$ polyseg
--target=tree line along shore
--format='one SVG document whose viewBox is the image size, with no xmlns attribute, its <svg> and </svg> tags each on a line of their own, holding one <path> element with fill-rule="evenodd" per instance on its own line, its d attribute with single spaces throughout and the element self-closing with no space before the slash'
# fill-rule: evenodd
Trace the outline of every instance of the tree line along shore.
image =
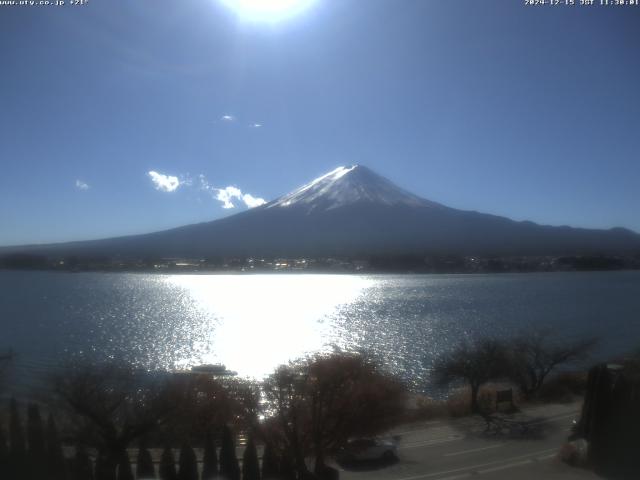
<svg viewBox="0 0 640 480">
<path fill-rule="evenodd" d="M 587 383 L 585 374 L 567 374 L 570 363 L 583 365 L 595 343 L 592 339 L 565 342 L 544 331 L 523 333 L 505 341 L 486 338 L 460 344 L 436 360 L 429 370 L 432 381 L 453 388 L 450 400 L 429 400 L 410 408 L 408 386 L 366 354 L 337 351 L 297 360 L 280 367 L 262 382 L 219 376 L 196 370 L 188 374 L 162 374 L 136 371 L 121 365 L 71 365 L 46 379 L 51 389 L 45 397 L 9 401 L 0 422 L 0 468 L 14 480 L 43 478 L 43 472 L 49 472 L 49 478 L 64 480 L 121 480 L 148 478 L 191 480 L 214 478 L 242 479 L 277 478 L 287 479 L 338 478 L 330 463 L 353 438 L 371 438 L 404 423 L 435 416 L 476 414 L 489 415 L 495 411 L 495 391 L 490 382 L 499 382 L 515 391 L 515 408 L 527 402 L 559 400 L 567 394 L 583 396 Z M 11 355 L 1 358 L 4 373 L 11 369 Z M 237 459 L 236 444 L 243 444 L 241 460 Z M 11 390 L 5 387 L 4 397 L 11 398 Z"/>
<path fill-rule="evenodd" d="M 388 273 L 484 273 L 633 270 L 640 269 L 640 255 L 619 256 L 602 254 L 546 256 L 468 256 L 421 254 L 400 254 L 318 257 L 305 258 L 301 257 L 240 257 L 176 258 L 154 257 L 128 258 L 90 255 L 44 255 L 25 253 L 0 254 L 0 268 L 12 270 L 44 270 L 77 272 L 84 271 L 193 272 L 323 272 Z"/>
</svg>

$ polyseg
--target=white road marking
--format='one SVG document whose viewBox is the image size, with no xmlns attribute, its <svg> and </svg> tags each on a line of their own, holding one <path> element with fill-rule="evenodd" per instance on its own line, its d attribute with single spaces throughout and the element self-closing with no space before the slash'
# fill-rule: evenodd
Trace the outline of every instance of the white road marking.
<svg viewBox="0 0 640 480">
<path fill-rule="evenodd" d="M 471 465 L 450 470 L 430 473 L 408 477 L 403 477 L 394 480 L 417 480 L 436 477 L 444 475 L 466 472 L 472 472 L 484 467 L 488 467 L 494 465 L 499 465 L 515 461 L 526 458 L 530 461 L 541 455 L 547 455 L 551 452 L 556 452 L 557 448 L 552 448 L 521 455 L 499 460 L 481 464 Z"/>
<path fill-rule="evenodd" d="M 448 425 L 441 421 L 434 421 L 433 424 L 442 425 L 431 428 L 422 428 L 413 430 L 409 430 L 402 432 L 390 432 L 394 436 L 399 436 L 415 434 L 426 432 L 432 434 L 441 431 L 448 431 L 456 428 Z M 551 422 L 565 418 L 574 417 L 580 413 L 576 411 L 571 413 L 563 414 L 557 416 L 539 420 L 532 421 L 527 424 L 532 425 L 543 423 L 547 423 Z"/>
<path fill-rule="evenodd" d="M 439 480 L 455 480 L 469 477 L 484 473 L 506 469 L 556 457 L 557 448 L 553 448 L 529 453 L 513 457 L 465 467 L 462 467 L 450 470 L 393 479 L 396 480 L 416 480 L 440 477 Z M 423 447 L 463 440 L 465 437 L 462 435 L 451 435 L 448 437 L 435 439 L 419 442 L 411 442 L 407 445 L 400 446 L 399 449 L 407 449 Z M 548 418 L 530 422 L 529 424 L 536 424 L 547 423 L 579 415 L 578 411 L 567 413 Z M 442 455 L 447 457 L 454 456 L 500 447 L 505 443 L 484 447 L 446 454 Z M 414 434 L 422 431 L 433 433 L 434 431 L 445 430 L 449 426 L 441 426 L 443 427 L 427 428 L 402 432 L 397 435 L 408 434 Z M 441 477 L 448 474 L 454 474 L 453 476 Z M 490 467 L 490 468 L 479 470 L 483 467 Z M 543 453 L 548 455 L 541 456 Z"/>
<path fill-rule="evenodd" d="M 391 431 L 390 436 L 410 436 L 410 435 L 426 433 L 432 434 L 435 432 L 446 431 L 450 431 L 456 428 L 451 425 L 441 425 L 428 428 L 424 428 L 408 431 L 396 433 Z"/>
<path fill-rule="evenodd" d="M 489 446 L 472 449 L 455 452 L 451 453 L 445 454 L 442 456 L 448 457 L 461 455 L 469 453 L 471 453 L 500 447 L 506 444 L 502 443 L 499 444 L 491 445 Z"/>
<path fill-rule="evenodd" d="M 554 452 L 553 454 L 537 457 L 532 458 L 522 461 L 510 463 L 491 468 L 479 470 L 478 473 L 483 474 L 487 473 L 494 472 L 528 464 L 546 460 L 551 459 L 558 455 Z"/>
<path fill-rule="evenodd" d="M 537 457 L 535 458 L 538 460 L 543 461 L 541 460 L 546 460 L 556 458 L 558 457 L 558 453 L 556 452 L 545 456 Z"/>
<path fill-rule="evenodd" d="M 441 477 L 440 479 L 437 480 L 457 480 L 470 477 L 475 474 L 471 472 L 468 472 L 463 474 L 445 477 Z"/>
<path fill-rule="evenodd" d="M 442 437 L 429 440 L 408 442 L 399 446 L 398 449 L 409 449 L 432 446 L 462 440 L 466 437 L 460 434 L 454 434 L 444 437 Z M 535 424 L 546 423 L 565 418 L 575 416 L 576 412 L 572 413 L 560 415 L 556 417 L 530 422 L 529 425 Z M 430 430 L 424 430 L 433 433 L 436 431 L 448 429 L 448 427 L 440 427 Z M 455 453 L 453 454 L 447 454 L 444 456 L 453 456 L 458 455 Z M 494 446 L 485 448 L 495 448 Z"/>
<path fill-rule="evenodd" d="M 413 430 L 409 430 L 401 432 L 392 432 L 393 435 L 403 435 L 424 431 L 431 431 L 434 429 L 428 428 L 431 425 L 442 425 L 445 423 L 444 422 L 440 420 L 436 420 L 434 421 L 425 422 L 421 424 L 421 425 L 426 428 L 417 428 Z"/>
<path fill-rule="evenodd" d="M 490 468 L 478 470 L 478 474 L 484 474 L 488 473 L 495 472 L 511 468 L 520 466 L 527 465 L 534 461 L 531 459 L 526 459 L 526 460 L 515 462 L 505 464 Z"/>
<path fill-rule="evenodd" d="M 498 467 L 476 471 L 468 472 L 458 475 L 451 476 L 445 477 L 441 477 L 437 480 L 457 480 L 474 476 L 480 475 L 486 473 L 494 472 L 511 468 L 519 466 L 527 465 L 534 462 L 539 461 L 547 460 L 556 457 L 556 453 L 553 454 L 534 458 L 512 463 L 506 465 L 502 465 Z"/>
<path fill-rule="evenodd" d="M 574 417 L 580 413 L 578 412 L 575 412 L 566 414 L 562 415 L 559 415 L 554 417 L 550 417 L 545 419 L 534 421 L 528 423 L 529 425 L 536 424 L 554 422 L 552 421 L 563 419 L 563 418 Z"/>
<path fill-rule="evenodd" d="M 435 439 L 419 442 L 412 443 L 407 445 L 399 446 L 398 449 L 409 449 L 422 447 L 435 445 L 457 441 L 464 439 L 464 436 L 460 435 L 453 435 L 448 437 Z"/>
</svg>

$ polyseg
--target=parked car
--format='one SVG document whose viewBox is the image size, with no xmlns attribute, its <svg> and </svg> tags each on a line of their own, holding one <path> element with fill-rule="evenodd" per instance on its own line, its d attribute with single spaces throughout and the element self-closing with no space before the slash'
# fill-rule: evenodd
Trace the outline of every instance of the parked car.
<svg viewBox="0 0 640 480">
<path fill-rule="evenodd" d="M 339 458 L 340 460 L 349 462 L 370 461 L 392 461 L 397 459 L 397 455 L 398 445 L 396 439 L 366 438 L 352 440 L 342 449 Z"/>
</svg>

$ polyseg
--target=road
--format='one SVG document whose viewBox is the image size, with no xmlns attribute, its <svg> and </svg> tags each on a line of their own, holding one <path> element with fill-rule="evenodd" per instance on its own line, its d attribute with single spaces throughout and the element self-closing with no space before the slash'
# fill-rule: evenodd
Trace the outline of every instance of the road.
<svg viewBox="0 0 640 480">
<path fill-rule="evenodd" d="M 409 429 L 391 433 L 400 436 L 398 462 L 387 467 L 361 466 L 356 470 L 341 468 L 340 479 L 347 480 L 452 480 L 469 478 L 480 479 L 512 479 L 527 480 L 550 479 L 594 479 L 601 478 L 590 472 L 567 466 L 557 459 L 557 452 L 568 436 L 572 420 L 579 415 L 580 404 L 546 405 L 528 409 L 510 418 L 518 422 L 498 432 L 485 433 L 486 424 L 479 416 L 448 421 L 435 421 L 412 425 Z"/>
</svg>

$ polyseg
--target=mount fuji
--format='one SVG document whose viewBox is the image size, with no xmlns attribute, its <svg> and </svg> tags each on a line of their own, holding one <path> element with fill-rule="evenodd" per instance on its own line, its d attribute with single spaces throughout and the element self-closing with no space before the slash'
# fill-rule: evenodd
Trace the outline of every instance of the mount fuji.
<svg viewBox="0 0 640 480">
<path fill-rule="evenodd" d="M 633 254 L 640 253 L 640 235 L 624 228 L 602 230 L 538 225 L 529 221 L 517 222 L 504 217 L 450 208 L 406 191 L 364 166 L 356 165 L 335 169 L 292 192 L 263 205 L 222 219 L 149 234 L 81 242 L 0 249 L 53 255 L 104 255 L 133 258 L 154 257 L 204 258 L 212 256 L 320 256 L 393 254 L 522 255 Z"/>
</svg>

